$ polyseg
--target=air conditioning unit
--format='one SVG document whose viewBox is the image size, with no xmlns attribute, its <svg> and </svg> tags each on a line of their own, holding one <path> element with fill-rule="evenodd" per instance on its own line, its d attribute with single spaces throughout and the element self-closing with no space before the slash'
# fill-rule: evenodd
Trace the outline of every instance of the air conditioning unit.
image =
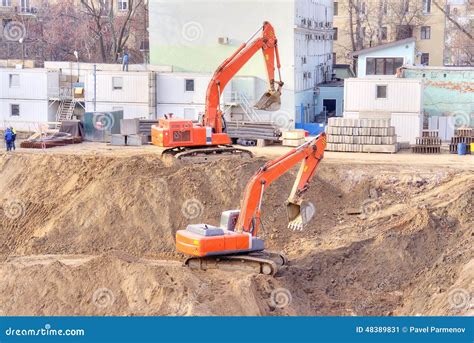
<svg viewBox="0 0 474 343">
<path fill-rule="evenodd" d="M 229 43 L 229 38 L 227 37 L 219 37 L 218 39 L 218 43 L 222 45 L 228 45 Z"/>
</svg>

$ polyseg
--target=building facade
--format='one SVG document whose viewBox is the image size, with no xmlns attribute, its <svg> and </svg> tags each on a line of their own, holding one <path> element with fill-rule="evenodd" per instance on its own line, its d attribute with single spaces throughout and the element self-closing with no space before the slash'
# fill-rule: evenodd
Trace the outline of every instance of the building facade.
<svg viewBox="0 0 474 343">
<path fill-rule="evenodd" d="M 472 34 L 473 30 L 472 21 L 474 13 L 474 5 L 472 1 L 466 0 L 414 0 L 334 0 L 334 28 L 337 33 L 334 43 L 335 60 L 339 63 L 354 63 L 350 54 L 355 51 L 406 38 L 413 37 L 416 42 L 416 59 L 413 63 L 421 65 L 440 66 L 446 64 L 466 64 L 466 51 L 461 52 L 463 45 L 457 42 L 467 40 L 453 22 L 457 22 Z M 470 55 L 474 52 L 471 39 Z"/>
<path fill-rule="evenodd" d="M 150 4 L 150 45 L 151 63 L 162 65 L 171 65 L 175 72 L 213 73 L 218 66 L 254 34 L 264 21 L 270 21 L 275 28 L 278 39 L 282 68 L 282 78 L 285 83 L 283 91 L 281 111 L 269 114 L 261 113 L 263 118 L 271 119 L 277 117 L 282 126 L 294 127 L 295 123 L 302 122 L 313 116 L 315 111 L 315 86 L 331 77 L 332 73 L 332 28 L 333 8 L 331 0 L 262 1 L 172 0 L 152 0 Z M 265 65 L 261 56 L 255 56 L 237 75 L 250 78 L 240 85 L 233 83 L 233 92 L 240 92 L 250 94 L 250 102 L 254 104 L 265 91 L 267 86 Z"/>
</svg>

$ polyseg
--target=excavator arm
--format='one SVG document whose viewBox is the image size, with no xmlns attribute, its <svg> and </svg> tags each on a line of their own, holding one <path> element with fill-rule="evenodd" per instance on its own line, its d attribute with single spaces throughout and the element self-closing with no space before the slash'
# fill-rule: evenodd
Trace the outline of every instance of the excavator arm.
<svg viewBox="0 0 474 343">
<path fill-rule="evenodd" d="M 223 91 L 227 84 L 256 53 L 260 50 L 263 52 L 267 70 L 269 85 L 269 90 L 257 104 L 256 107 L 262 110 L 279 110 L 280 102 L 281 89 L 283 85 L 281 78 L 280 67 L 281 69 L 277 40 L 273 26 L 268 22 L 264 22 L 263 27 L 256 33 L 252 37 L 248 42 L 242 44 L 235 53 L 221 64 L 214 74 L 207 89 L 205 113 L 202 120 L 202 125 L 206 127 L 211 127 L 215 133 L 223 133 L 222 117 L 223 115 L 220 106 L 220 98 Z M 278 69 L 279 77 L 279 81 L 275 81 L 275 62 Z M 263 33 L 260 37 L 250 42 L 260 31 Z"/>
<path fill-rule="evenodd" d="M 236 232 L 247 232 L 256 238 L 261 222 L 261 210 L 264 191 L 275 181 L 285 174 L 293 167 L 301 162 L 301 165 L 297 177 L 287 203 L 287 210 L 290 223 L 289 227 L 296 229 L 302 228 L 306 220 L 303 205 L 302 194 L 308 189 L 310 181 L 323 157 L 326 146 L 326 136 L 324 132 L 313 140 L 289 152 L 283 156 L 264 165 L 253 177 L 247 186 L 241 204 L 241 212 L 236 227 Z"/>
</svg>

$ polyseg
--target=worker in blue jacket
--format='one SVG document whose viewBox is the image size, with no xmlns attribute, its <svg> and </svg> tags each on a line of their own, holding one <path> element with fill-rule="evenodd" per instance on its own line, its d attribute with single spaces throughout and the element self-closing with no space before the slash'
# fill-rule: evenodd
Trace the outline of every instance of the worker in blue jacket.
<svg viewBox="0 0 474 343">
<path fill-rule="evenodd" d="M 12 134 L 13 138 L 12 143 L 12 149 L 15 150 L 16 150 L 16 143 L 15 145 L 17 135 L 16 130 L 12 127 L 10 127 Z"/>
<path fill-rule="evenodd" d="M 11 151 L 13 148 L 13 133 L 10 128 L 7 128 L 5 132 L 5 136 L 4 136 L 6 144 L 7 151 Z"/>
</svg>

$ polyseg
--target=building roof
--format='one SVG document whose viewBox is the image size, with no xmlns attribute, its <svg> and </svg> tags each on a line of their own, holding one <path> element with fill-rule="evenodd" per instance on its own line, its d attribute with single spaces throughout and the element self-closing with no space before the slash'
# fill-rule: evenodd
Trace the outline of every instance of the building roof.
<svg viewBox="0 0 474 343">
<path fill-rule="evenodd" d="M 356 57 L 362 54 L 378 51 L 388 48 L 400 45 L 402 45 L 414 42 L 417 40 L 413 37 L 411 37 L 405 39 L 396 41 L 367 48 L 356 51 L 351 54 L 352 57 Z"/>
<path fill-rule="evenodd" d="M 474 66 L 403 66 L 403 69 L 418 70 L 424 70 L 429 71 L 427 70 L 450 71 L 474 71 Z"/>
</svg>

